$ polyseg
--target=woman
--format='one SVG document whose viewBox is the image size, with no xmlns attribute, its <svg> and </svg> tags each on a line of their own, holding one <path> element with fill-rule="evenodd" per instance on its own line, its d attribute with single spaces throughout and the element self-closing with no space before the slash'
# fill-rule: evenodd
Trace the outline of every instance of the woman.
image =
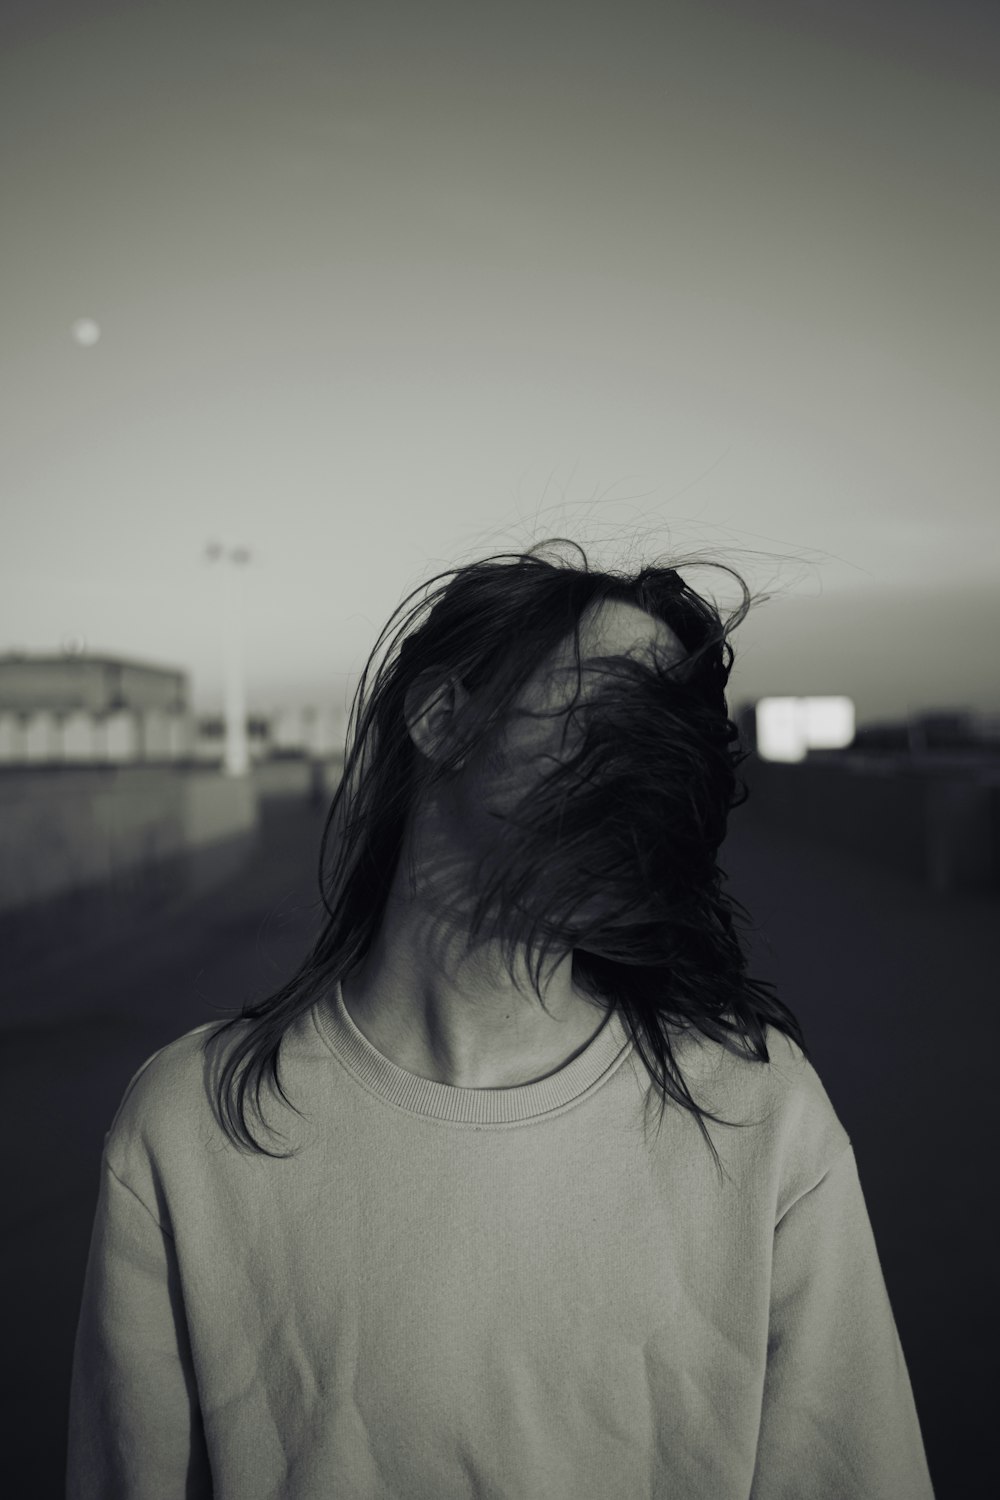
<svg viewBox="0 0 1000 1500">
<path fill-rule="evenodd" d="M 327 821 L 333 854 L 322 889 L 329 921 L 296 975 L 275 994 L 225 1023 L 198 1027 L 152 1056 L 131 1082 L 109 1131 L 75 1352 L 70 1421 L 68 1500 L 101 1496 L 448 1500 L 485 1495 L 563 1500 L 683 1496 L 685 1500 L 925 1500 L 932 1495 L 918 1419 L 851 1147 L 787 1007 L 749 976 L 716 860 L 737 795 L 738 734 L 726 711 L 731 633 L 749 602 L 727 623 L 669 567 L 615 574 L 543 559 L 536 550 L 455 570 L 423 622 L 400 630 L 368 693 L 366 669 L 353 709 L 345 771 Z M 292 1150 L 273 1153 L 256 1137 L 247 1110 L 271 1133 L 260 1098 L 266 1083 L 291 1111 Z M 648 1104 L 659 1098 L 659 1129 L 648 1133 Z"/>
</svg>

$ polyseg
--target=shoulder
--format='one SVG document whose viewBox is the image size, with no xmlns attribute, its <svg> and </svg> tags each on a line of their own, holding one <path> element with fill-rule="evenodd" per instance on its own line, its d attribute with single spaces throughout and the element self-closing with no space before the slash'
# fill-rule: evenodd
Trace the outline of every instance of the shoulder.
<svg viewBox="0 0 1000 1500">
<path fill-rule="evenodd" d="M 211 1021 L 196 1027 L 154 1051 L 133 1074 L 125 1088 L 105 1137 L 105 1153 L 110 1167 L 120 1176 L 126 1177 L 139 1158 L 152 1158 L 171 1148 L 191 1142 L 193 1132 L 205 1136 L 214 1130 L 209 1088 L 210 1059 L 215 1049 L 209 1045 L 221 1022 Z M 235 1028 L 231 1028 L 223 1037 L 231 1037 Z"/>
<path fill-rule="evenodd" d="M 738 1038 L 724 1043 L 702 1038 L 691 1045 L 685 1037 L 682 1063 L 685 1079 L 699 1104 L 739 1127 L 731 1130 L 711 1125 L 713 1136 L 720 1149 L 743 1156 L 756 1175 L 772 1176 L 778 1204 L 812 1188 L 852 1143 L 816 1066 L 794 1039 L 773 1025 L 764 1025 L 767 1060 L 759 1059 Z"/>
<path fill-rule="evenodd" d="M 791 1127 L 795 1129 L 825 1130 L 830 1136 L 832 1148 L 839 1153 L 849 1142 L 849 1138 L 839 1118 L 817 1066 L 794 1040 L 769 1025 L 766 1029 L 766 1039 L 771 1060 L 769 1066 L 770 1086 Z"/>
<path fill-rule="evenodd" d="M 765 1038 L 769 1059 L 766 1068 L 766 1090 L 776 1106 L 786 1112 L 795 1124 L 802 1124 L 808 1119 L 828 1118 L 835 1113 L 825 1086 L 816 1067 L 798 1043 L 784 1032 L 768 1024 L 765 1028 Z"/>
<path fill-rule="evenodd" d="M 793 1201 L 813 1189 L 852 1145 L 816 1066 L 791 1037 L 768 1025 L 766 1039 L 771 1060 L 766 1069 L 766 1081 L 761 1090 L 769 1111 L 768 1142 L 773 1155 L 776 1196 L 776 1218 L 780 1218 Z"/>
</svg>

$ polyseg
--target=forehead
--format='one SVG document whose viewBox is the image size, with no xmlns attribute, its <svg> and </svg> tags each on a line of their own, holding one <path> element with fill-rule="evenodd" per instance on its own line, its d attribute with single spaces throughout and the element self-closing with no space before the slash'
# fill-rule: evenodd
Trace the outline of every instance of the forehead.
<svg viewBox="0 0 1000 1500">
<path fill-rule="evenodd" d="M 599 674 L 598 657 L 614 655 L 627 655 L 640 660 L 654 650 L 665 666 L 682 659 L 687 654 L 680 640 L 666 624 L 634 605 L 617 601 L 599 601 L 586 609 L 579 622 L 580 663 L 584 695 L 590 697 L 590 684 L 595 683 Z M 522 692 L 521 703 L 536 708 L 543 703 L 557 709 L 569 701 L 576 690 L 576 662 L 572 633 L 569 633 L 547 662 L 538 669 Z"/>
<path fill-rule="evenodd" d="M 587 608 L 580 620 L 579 634 L 581 664 L 589 658 L 618 654 L 640 657 L 655 647 L 658 655 L 665 656 L 672 661 L 685 655 L 682 643 L 665 623 L 628 601 L 598 601 Z M 569 659 L 572 660 L 572 641 L 568 645 Z"/>
</svg>

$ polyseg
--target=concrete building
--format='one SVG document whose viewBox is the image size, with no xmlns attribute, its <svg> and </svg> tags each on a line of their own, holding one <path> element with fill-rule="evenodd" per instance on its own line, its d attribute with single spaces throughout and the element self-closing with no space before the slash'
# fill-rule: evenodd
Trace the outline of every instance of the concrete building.
<svg viewBox="0 0 1000 1500">
<path fill-rule="evenodd" d="M 189 706 L 189 678 L 183 671 L 117 658 L 75 654 L 43 655 L 8 653 L 0 656 L 0 763 L 10 765 L 73 764 L 181 761 L 196 757 L 197 728 Z"/>
<path fill-rule="evenodd" d="M 0 765 L 15 766 L 151 763 L 219 764 L 224 756 L 225 722 L 221 714 L 194 715 L 190 707 L 190 676 L 181 670 L 119 658 L 75 654 L 39 655 L 8 653 L 0 656 Z M 276 757 L 300 754 L 305 758 L 323 759 L 343 753 L 347 713 L 331 705 L 307 705 L 247 715 L 248 750 L 251 762 L 257 764 Z"/>
</svg>

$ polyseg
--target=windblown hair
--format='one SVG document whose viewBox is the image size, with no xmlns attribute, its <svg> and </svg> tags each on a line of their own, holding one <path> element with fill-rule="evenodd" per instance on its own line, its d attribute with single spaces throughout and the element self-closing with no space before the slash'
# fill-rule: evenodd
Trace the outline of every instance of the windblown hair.
<svg viewBox="0 0 1000 1500">
<path fill-rule="evenodd" d="M 381 634 L 358 683 L 349 718 L 344 772 L 330 808 L 320 844 L 319 887 L 328 919 L 293 977 L 277 991 L 217 1026 L 208 1041 L 245 1022 L 214 1087 L 220 1122 L 234 1144 L 276 1157 L 250 1133 L 246 1092 L 253 1085 L 258 1119 L 265 1072 L 290 1107 L 277 1070 L 281 1039 L 291 1024 L 363 960 L 378 932 L 412 809 L 433 785 L 460 774 L 467 761 L 497 765 L 514 701 L 528 680 L 570 636 L 575 648 L 577 690 L 564 719 L 563 745 L 572 725 L 574 752 L 529 786 L 510 818 L 498 818 L 497 842 L 477 884 L 471 936 L 497 936 L 513 983 L 516 952 L 530 954 L 531 984 L 541 1004 L 540 975 L 548 955 L 572 948 L 572 983 L 603 1009 L 617 1011 L 640 1056 L 660 1099 L 660 1123 L 669 1099 L 690 1112 L 719 1164 L 704 1118 L 734 1126 L 696 1103 L 675 1059 L 671 1035 L 694 1030 L 749 1059 L 770 1064 L 764 1026 L 784 1032 L 809 1056 L 799 1022 L 766 981 L 751 980 L 732 912 L 747 909 L 724 892 L 717 857 L 731 811 L 750 795 L 736 771 L 748 754 L 727 711 L 725 691 L 735 655 L 727 637 L 749 612 L 750 594 L 737 573 L 744 600 L 727 621 L 670 567 L 646 566 L 633 573 L 591 570 L 581 547 L 582 567 L 536 555 L 550 544 L 541 542 L 525 553 L 502 553 L 436 576 L 406 597 Z M 666 623 L 685 653 L 669 664 L 656 653 L 601 658 L 599 690 L 576 712 L 581 683 L 579 623 L 586 608 L 606 601 L 628 602 Z M 422 688 L 458 680 L 468 692 L 449 744 L 433 759 L 417 751 L 407 727 L 404 699 L 418 678 Z M 369 671 L 394 622 L 417 592 L 450 577 L 404 616 L 369 687 Z M 327 845 L 334 853 L 324 877 Z"/>
</svg>

